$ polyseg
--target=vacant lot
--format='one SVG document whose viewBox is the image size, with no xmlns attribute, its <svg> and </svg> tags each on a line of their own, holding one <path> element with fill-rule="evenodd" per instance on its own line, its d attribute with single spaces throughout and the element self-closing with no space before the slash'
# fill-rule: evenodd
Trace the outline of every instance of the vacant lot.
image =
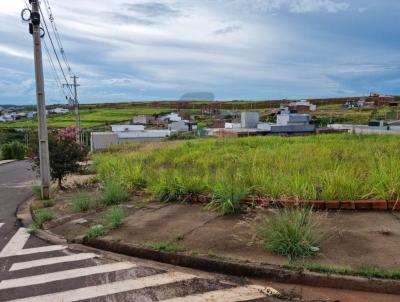
<svg viewBox="0 0 400 302">
<path fill-rule="evenodd" d="M 131 120 L 134 116 L 144 114 L 158 114 L 171 111 L 172 110 L 167 108 L 147 107 L 127 107 L 125 108 L 100 108 L 90 109 L 86 108 L 81 111 L 81 123 L 82 127 L 91 127 L 127 121 Z M 67 127 L 75 125 L 75 116 L 72 112 L 68 114 L 60 115 L 52 115 L 48 116 L 48 125 L 51 127 Z M 14 122 L 0 123 L 0 128 L 32 128 L 37 126 L 36 120 L 23 120 Z"/>
<path fill-rule="evenodd" d="M 400 198 L 400 139 L 396 136 L 358 136 L 345 134 L 341 135 L 318 136 L 286 138 L 282 137 L 262 137 L 224 140 L 210 139 L 169 144 L 162 148 L 158 145 L 153 151 L 149 145 L 145 149 L 133 147 L 129 149 L 95 156 L 95 163 L 101 180 L 118 179 L 130 189 L 144 189 L 158 197 L 169 200 L 190 194 L 224 195 L 257 196 L 275 199 L 292 198 L 298 199 L 345 200 L 376 199 L 396 200 Z"/>
</svg>

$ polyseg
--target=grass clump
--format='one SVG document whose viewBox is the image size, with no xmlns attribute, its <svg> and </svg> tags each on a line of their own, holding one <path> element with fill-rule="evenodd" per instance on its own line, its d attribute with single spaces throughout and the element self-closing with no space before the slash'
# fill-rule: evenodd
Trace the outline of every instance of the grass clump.
<svg viewBox="0 0 400 302">
<path fill-rule="evenodd" d="M 107 206 L 116 205 L 125 202 L 129 200 L 129 193 L 127 189 L 119 182 L 113 180 L 111 181 L 107 181 L 104 186 L 103 195 L 103 199 Z"/>
<path fill-rule="evenodd" d="M 31 187 L 32 193 L 35 198 L 36 199 L 41 200 L 42 198 L 41 187 L 39 185 L 35 185 Z"/>
<path fill-rule="evenodd" d="M 166 242 L 147 242 L 145 246 L 154 250 L 162 252 L 169 252 L 171 253 L 180 252 L 184 251 L 183 247 L 180 245 L 176 243 Z"/>
<path fill-rule="evenodd" d="M 236 213 L 240 211 L 240 203 L 242 198 L 246 197 L 247 193 L 245 189 L 241 186 L 239 182 L 230 182 L 228 183 L 222 182 L 216 184 L 213 190 L 213 201 L 206 208 L 217 210 L 222 215 L 232 214 Z"/>
<path fill-rule="evenodd" d="M 46 222 L 53 220 L 55 217 L 54 213 L 53 213 L 49 211 L 44 210 L 40 210 L 35 214 L 35 218 L 37 225 L 39 228 L 43 228 L 43 224 Z"/>
<path fill-rule="evenodd" d="M 87 212 L 92 206 L 92 201 L 90 195 L 86 193 L 79 193 L 73 197 L 72 203 L 74 211 L 79 212 Z"/>
<path fill-rule="evenodd" d="M 85 234 L 85 238 L 89 239 L 93 239 L 98 237 L 103 236 L 107 234 L 107 230 L 103 225 L 99 224 L 100 225 L 95 225 L 90 228 Z"/>
<path fill-rule="evenodd" d="M 391 279 L 400 280 L 400 271 L 391 271 L 385 270 L 375 267 L 364 267 L 356 268 L 344 267 L 326 266 L 319 264 L 290 264 L 284 266 L 285 268 L 292 269 L 300 270 L 305 269 L 314 272 L 330 274 L 348 275 L 355 276 L 370 278 Z"/>
<path fill-rule="evenodd" d="M 105 216 L 105 222 L 109 229 L 115 229 L 122 225 L 125 217 L 124 210 L 120 207 L 116 206 L 112 206 L 107 212 Z"/>
<path fill-rule="evenodd" d="M 283 209 L 278 212 L 267 219 L 264 224 L 259 230 L 260 235 L 262 239 L 264 247 L 275 254 L 285 256 L 292 260 L 315 255 L 318 251 L 323 237 L 319 230 L 319 225 L 314 221 L 312 209 L 304 208 L 297 208 L 293 209 Z"/>
</svg>

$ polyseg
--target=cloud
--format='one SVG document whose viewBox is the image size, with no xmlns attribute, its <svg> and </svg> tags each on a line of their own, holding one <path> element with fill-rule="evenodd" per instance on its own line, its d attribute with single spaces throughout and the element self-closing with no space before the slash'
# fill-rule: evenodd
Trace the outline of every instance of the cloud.
<svg viewBox="0 0 400 302">
<path fill-rule="evenodd" d="M 8 46 L 9 45 L 1 45 L 0 43 L 0 53 L 4 54 L 5 55 L 29 60 L 33 60 L 33 56 L 32 53 L 27 52 L 23 50 Z"/>
<path fill-rule="evenodd" d="M 322 12 L 335 13 L 347 10 L 351 5 L 347 2 L 336 0 L 254 0 L 250 1 L 246 0 L 230 0 L 231 3 L 236 6 L 242 8 L 251 10 L 257 12 L 273 12 L 284 11 L 294 13 L 305 13 Z M 222 2 L 225 0 L 219 0 Z"/>
<path fill-rule="evenodd" d="M 224 35 L 228 34 L 241 30 L 242 27 L 237 25 L 232 25 L 221 28 L 213 32 L 217 35 Z"/>
<path fill-rule="evenodd" d="M 125 3 L 123 6 L 127 8 L 129 10 L 144 16 L 148 18 L 165 17 L 175 17 L 180 16 L 183 14 L 180 10 L 173 8 L 169 5 L 161 2 L 147 2 L 143 3 L 135 3 L 133 4 L 129 3 Z"/>
</svg>

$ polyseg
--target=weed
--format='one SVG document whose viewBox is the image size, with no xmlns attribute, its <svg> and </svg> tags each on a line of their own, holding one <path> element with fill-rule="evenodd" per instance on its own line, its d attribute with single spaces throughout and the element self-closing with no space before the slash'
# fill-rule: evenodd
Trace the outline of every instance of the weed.
<svg viewBox="0 0 400 302">
<path fill-rule="evenodd" d="M 72 203 L 74 211 L 79 212 L 87 212 L 92 206 L 92 201 L 90 195 L 86 193 L 79 193 L 73 197 Z"/>
<path fill-rule="evenodd" d="M 286 256 L 291 260 L 314 255 L 319 251 L 319 246 L 323 237 L 318 228 L 318 224 L 314 221 L 312 209 L 302 208 L 297 208 L 295 209 L 283 209 L 278 212 L 267 219 L 264 224 L 259 230 L 260 235 L 262 239 L 264 247 L 276 254 Z"/>
<path fill-rule="evenodd" d="M 54 206 L 55 204 L 54 200 L 50 199 L 48 200 L 44 200 L 43 199 L 42 204 L 44 208 L 48 208 Z"/>
<path fill-rule="evenodd" d="M 119 204 L 125 202 L 129 200 L 129 193 L 127 190 L 121 183 L 114 180 L 109 180 L 111 181 L 106 182 L 104 188 L 103 195 L 103 199 L 104 201 L 108 206 L 113 205 Z"/>
<path fill-rule="evenodd" d="M 37 232 L 39 228 L 37 224 L 36 223 L 32 223 L 34 224 L 31 224 L 28 228 L 27 232 L 32 235 L 33 235 Z"/>
<path fill-rule="evenodd" d="M 105 216 L 105 222 L 107 226 L 111 229 L 115 229 L 119 227 L 119 226 L 123 224 L 123 221 L 125 217 L 124 210 L 120 207 L 116 206 L 112 206 L 107 212 Z"/>
<path fill-rule="evenodd" d="M 232 214 L 239 212 L 240 208 L 240 200 L 248 194 L 241 184 L 237 181 L 238 182 L 221 182 L 216 184 L 213 190 L 213 200 L 207 207 L 207 208 L 216 210 L 223 215 Z"/>
<path fill-rule="evenodd" d="M 102 236 L 103 236 L 107 234 L 107 230 L 104 226 L 99 224 L 99 225 L 92 226 L 85 234 L 85 238 L 92 239 Z"/>
<path fill-rule="evenodd" d="M 44 223 L 54 219 L 55 217 L 55 215 L 51 212 L 44 210 L 40 210 L 35 214 L 35 218 L 37 225 L 39 228 L 43 228 L 43 225 Z"/>
<path fill-rule="evenodd" d="M 154 250 L 164 252 L 170 252 L 172 253 L 185 251 L 181 245 L 175 243 L 165 242 L 148 242 L 150 243 L 146 243 L 145 246 Z"/>
<path fill-rule="evenodd" d="M 35 198 L 35 199 L 40 200 L 42 199 L 41 187 L 39 185 L 35 185 L 31 187 L 32 193 Z"/>
</svg>

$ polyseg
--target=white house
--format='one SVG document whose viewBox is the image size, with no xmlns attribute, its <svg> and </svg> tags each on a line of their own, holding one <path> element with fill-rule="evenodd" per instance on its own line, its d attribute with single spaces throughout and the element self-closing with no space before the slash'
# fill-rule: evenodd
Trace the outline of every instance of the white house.
<svg viewBox="0 0 400 302">
<path fill-rule="evenodd" d="M 112 132 L 128 132 L 139 131 L 143 131 L 145 130 L 145 126 L 143 125 L 112 125 Z"/>
<path fill-rule="evenodd" d="M 69 110 L 64 108 L 54 108 L 56 109 L 52 110 L 53 113 L 58 114 L 65 114 L 69 113 Z"/>
<path fill-rule="evenodd" d="M 177 122 L 181 121 L 182 119 L 179 115 L 178 113 L 173 113 L 175 112 L 171 113 L 167 115 L 161 117 L 160 119 L 164 121 Z"/>
</svg>

